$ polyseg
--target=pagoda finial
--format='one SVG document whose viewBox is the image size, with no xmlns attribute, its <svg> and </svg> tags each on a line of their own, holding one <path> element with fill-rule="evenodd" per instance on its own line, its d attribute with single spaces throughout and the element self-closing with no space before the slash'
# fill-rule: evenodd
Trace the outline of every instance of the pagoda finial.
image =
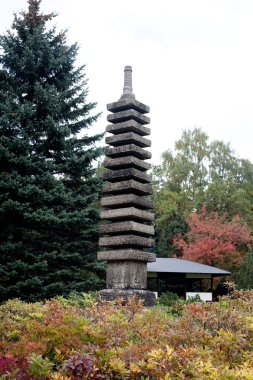
<svg viewBox="0 0 253 380">
<path fill-rule="evenodd" d="M 132 67 L 128 65 L 124 67 L 124 82 L 123 93 L 121 97 L 121 99 L 128 98 L 135 98 L 135 95 L 133 94 L 132 81 Z"/>
</svg>

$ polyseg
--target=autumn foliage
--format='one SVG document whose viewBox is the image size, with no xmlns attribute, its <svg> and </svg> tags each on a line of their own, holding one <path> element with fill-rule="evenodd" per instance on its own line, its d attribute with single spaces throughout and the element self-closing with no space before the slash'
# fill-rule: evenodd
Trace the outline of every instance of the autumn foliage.
<svg viewBox="0 0 253 380">
<path fill-rule="evenodd" d="M 206 213 L 205 210 L 200 215 L 193 211 L 188 218 L 189 230 L 187 234 L 183 237 L 179 234 L 174 240 L 174 244 L 183 254 L 183 258 L 209 265 L 217 266 L 226 269 L 232 269 L 241 264 L 252 242 L 252 238 L 248 227 L 242 224 L 239 216 L 235 216 L 230 221 L 226 219 L 226 215 L 220 216 L 216 212 Z"/>
<path fill-rule="evenodd" d="M 140 301 L 133 299 L 124 307 L 120 302 L 90 302 L 85 306 L 62 298 L 44 303 L 29 304 L 16 300 L 11 300 L 0 306 L 0 379 L 33 380 L 89 380 L 93 379 L 118 380 L 122 379 L 135 380 L 181 380 L 186 379 L 211 380 L 253 380 L 253 357 L 252 353 L 253 335 L 253 292 L 238 291 L 216 303 L 196 303 L 175 305 L 176 314 L 158 306 L 150 309 L 143 308 Z"/>
</svg>

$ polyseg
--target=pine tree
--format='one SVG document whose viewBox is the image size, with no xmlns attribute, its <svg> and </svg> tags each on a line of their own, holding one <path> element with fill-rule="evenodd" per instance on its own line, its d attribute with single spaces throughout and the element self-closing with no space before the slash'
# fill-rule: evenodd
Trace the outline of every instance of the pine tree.
<svg viewBox="0 0 253 380">
<path fill-rule="evenodd" d="M 28 11 L 15 15 L 12 27 L 0 40 L 0 168 L 0 300 L 15 297 L 31 300 L 46 298 L 59 294 L 66 294 L 73 290 L 95 289 L 98 279 L 91 269 L 96 250 L 98 213 L 96 205 L 100 187 L 100 180 L 94 173 L 93 163 L 103 152 L 94 144 L 101 139 L 101 135 L 89 136 L 86 131 L 100 115 L 92 115 L 96 103 L 87 103 L 87 82 L 85 78 L 84 67 L 76 67 L 75 62 L 78 50 L 77 44 L 68 45 L 66 41 L 66 32 L 57 33 L 55 27 L 50 29 L 47 24 L 55 17 L 54 13 L 45 15 L 40 12 L 40 0 L 28 0 Z"/>
</svg>

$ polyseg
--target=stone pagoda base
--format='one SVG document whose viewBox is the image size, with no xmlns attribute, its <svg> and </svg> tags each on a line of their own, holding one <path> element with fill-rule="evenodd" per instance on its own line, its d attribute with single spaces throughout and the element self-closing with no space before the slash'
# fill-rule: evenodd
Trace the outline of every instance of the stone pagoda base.
<svg viewBox="0 0 253 380">
<path fill-rule="evenodd" d="M 156 302 L 156 298 L 154 292 L 148 290 L 134 289 L 105 289 L 99 292 L 99 297 L 103 300 L 108 301 L 112 301 L 119 298 L 123 299 L 123 303 L 126 304 L 129 298 L 136 296 L 140 299 L 143 300 L 145 308 L 146 307 L 151 307 L 155 306 Z"/>
</svg>

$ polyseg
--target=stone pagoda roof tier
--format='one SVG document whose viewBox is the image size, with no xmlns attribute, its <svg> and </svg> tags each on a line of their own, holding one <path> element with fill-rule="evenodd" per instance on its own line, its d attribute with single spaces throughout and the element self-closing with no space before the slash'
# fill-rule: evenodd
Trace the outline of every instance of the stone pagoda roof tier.
<svg viewBox="0 0 253 380">
<path fill-rule="evenodd" d="M 142 159 L 142 160 L 149 159 L 152 157 L 151 152 L 147 151 L 144 149 L 134 144 L 130 144 L 128 145 L 124 145 L 116 147 L 110 148 L 112 147 L 106 148 L 105 153 L 107 156 L 112 158 L 116 157 L 120 157 L 132 155 L 135 157 Z"/>
<path fill-rule="evenodd" d="M 110 261 L 122 261 L 129 260 L 134 261 L 153 262 L 155 259 L 155 255 L 141 250 L 134 249 L 128 248 L 130 249 L 126 249 L 112 250 L 102 251 L 98 253 L 98 258 L 99 260 Z"/>
<path fill-rule="evenodd" d="M 106 137 L 105 141 L 106 143 L 107 144 L 115 147 L 127 144 L 132 144 L 132 143 L 143 148 L 146 147 L 150 147 L 151 145 L 151 141 L 134 133 L 135 132 L 130 132 L 122 134 Z"/>
<path fill-rule="evenodd" d="M 114 247 L 119 248 L 122 246 L 127 248 L 128 247 L 135 247 L 152 248 L 154 245 L 154 239 L 152 239 L 140 236 L 132 235 L 120 235 L 116 236 L 112 236 L 102 237 L 99 240 L 99 246 L 104 247 Z"/>
<path fill-rule="evenodd" d="M 105 224 L 100 225 L 100 232 L 104 234 L 111 234 L 109 235 L 115 234 L 119 234 L 123 232 L 130 233 L 134 233 L 133 232 L 138 235 L 145 236 L 153 236 L 154 234 L 154 226 L 135 222 L 133 221 L 126 221 L 122 222 Z"/>
<path fill-rule="evenodd" d="M 112 124 L 107 125 L 106 130 L 106 132 L 111 133 L 115 135 L 121 134 L 122 133 L 133 132 L 142 136 L 146 136 L 150 135 L 151 131 L 152 130 L 148 127 L 144 126 L 134 120 L 128 120 L 123 122 Z"/>
<path fill-rule="evenodd" d="M 107 110 L 113 113 L 124 111 L 131 109 L 143 114 L 151 112 L 150 111 L 150 107 L 140 102 L 133 98 L 127 98 L 125 99 L 121 99 L 118 101 L 111 103 L 107 104 Z"/>
<path fill-rule="evenodd" d="M 114 183 L 105 183 L 102 185 L 102 189 L 103 193 L 114 194 L 126 194 L 128 193 L 140 195 L 151 195 L 152 193 L 152 188 L 151 184 L 146 184 L 140 183 L 134 180 L 130 180 L 126 181 L 122 181 Z"/>
<path fill-rule="evenodd" d="M 128 167 L 135 168 L 141 171 L 145 171 L 150 169 L 151 168 L 151 164 L 133 156 L 122 156 L 124 157 L 112 158 L 105 158 L 103 165 L 106 168 L 115 170 L 124 168 Z"/>
<path fill-rule="evenodd" d="M 154 207 L 154 203 L 149 199 L 133 194 L 124 194 L 122 195 L 117 195 L 102 197 L 101 202 L 101 206 L 105 208 L 112 208 L 110 209 L 122 207 L 137 206 L 142 209 L 153 209 Z"/>
<path fill-rule="evenodd" d="M 130 120 L 134 120 L 139 123 L 143 125 L 151 123 L 150 122 L 150 118 L 134 110 L 130 109 L 131 110 L 122 111 L 115 114 L 110 114 L 107 116 L 107 120 L 112 123 L 118 123 Z"/>
<path fill-rule="evenodd" d="M 129 220 L 145 222 L 153 222 L 154 220 L 154 215 L 152 212 L 144 211 L 144 210 L 133 207 L 128 207 L 126 208 L 115 209 L 105 210 L 101 211 L 100 216 L 101 220 Z"/>
<path fill-rule="evenodd" d="M 111 170 L 107 170 L 107 172 L 103 173 L 103 179 L 110 182 L 116 182 L 116 181 L 132 179 L 136 180 L 142 183 L 150 183 L 151 181 L 151 176 L 146 173 L 147 172 L 140 171 L 134 168 L 128 168 L 124 169 L 115 171 Z"/>
</svg>

